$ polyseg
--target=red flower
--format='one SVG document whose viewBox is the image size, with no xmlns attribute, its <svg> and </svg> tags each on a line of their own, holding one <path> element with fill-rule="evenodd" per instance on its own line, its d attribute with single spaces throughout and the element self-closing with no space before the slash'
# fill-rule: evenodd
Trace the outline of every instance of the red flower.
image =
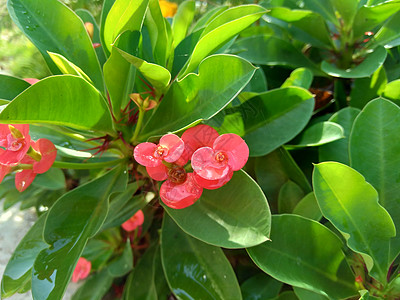
<svg viewBox="0 0 400 300">
<path fill-rule="evenodd" d="M 8 166 L 14 166 L 18 165 L 20 161 L 24 158 L 30 147 L 29 124 L 17 124 L 13 125 L 5 124 L 0 124 L 0 146 L 4 147 L 5 151 L 0 154 L 0 164 Z"/>
<path fill-rule="evenodd" d="M 226 177 L 231 177 L 233 172 L 241 169 L 247 162 L 249 154 L 249 150 L 247 145 L 242 138 L 235 134 L 223 134 L 215 140 L 212 147 L 203 147 L 196 150 L 192 156 L 191 163 L 195 174 L 199 177 L 198 184 L 211 189 L 219 187 L 219 184 L 225 184 L 230 178 L 227 181 Z"/>
<path fill-rule="evenodd" d="M 137 162 L 142 165 L 148 167 L 156 167 L 162 164 L 163 160 L 170 163 L 174 162 L 179 159 L 182 154 L 184 150 L 184 143 L 181 138 L 180 138 L 174 134 L 167 134 L 162 137 L 158 145 L 148 142 L 142 143 L 136 146 L 134 150 L 134 157 Z"/>
<path fill-rule="evenodd" d="M 42 138 L 35 142 L 31 139 L 31 147 L 35 150 L 42 155 L 39 161 L 34 160 L 34 159 L 27 155 L 22 159 L 21 163 L 26 164 L 32 164 L 32 169 L 26 169 L 16 173 L 15 178 L 15 184 L 18 191 L 23 192 L 33 181 L 37 174 L 42 174 L 49 170 L 56 158 L 57 154 L 57 150 L 52 142 L 46 139 Z"/>
<path fill-rule="evenodd" d="M 80 257 L 74 270 L 72 277 L 72 281 L 76 283 L 77 282 L 82 279 L 85 279 L 89 275 L 91 268 L 91 262 L 82 257 Z"/>
<path fill-rule="evenodd" d="M 203 189 L 197 183 L 194 179 L 193 173 L 185 174 L 186 180 L 181 183 L 175 183 L 170 180 L 165 181 L 161 186 L 160 191 L 160 196 L 163 203 L 169 207 L 176 209 L 181 209 L 189 206 L 195 203 L 200 197 L 202 193 Z"/>
<path fill-rule="evenodd" d="M 143 210 L 138 210 L 131 218 L 122 224 L 122 228 L 126 231 L 132 231 L 143 224 L 144 220 L 144 215 L 142 211 Z"/>
</svg>

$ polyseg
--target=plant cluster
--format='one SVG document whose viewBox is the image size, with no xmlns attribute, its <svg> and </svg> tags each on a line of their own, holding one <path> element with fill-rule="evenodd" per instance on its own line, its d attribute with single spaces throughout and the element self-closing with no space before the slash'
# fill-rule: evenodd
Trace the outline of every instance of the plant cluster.
<svg viewBox="0 0 400 300">
<path fill-rule="evenodd" d="M 8 11 L 14 22 L 39 50 L 53 75 L 39 80 L 0 75 L 0 173 L 2 180 L 0 194 L 4 199 L 4 209 L 20 202 L 21 208 L 36 207 L 39 218 L 16 248 L 4 272 L 1 284 L 1 294 L 4 298 L 31 290 L 34 299 L 61 299 L 69 282 L 85 280 L 72 299 L 101 299 L 106 295 L 115 299 L 269 299 L 274 300 L 399 299 L 400 207 L 400 107 L 400 34 L 397 29 L 400 21 L 400 0 L 274 0 L 236 6 L 201 4 L 187 0 L 178 5 L 164 0 L 104 0 L 99 21 L 86 9 L 72 10 L 57 0 L 7 0 Z"/>
</svg>

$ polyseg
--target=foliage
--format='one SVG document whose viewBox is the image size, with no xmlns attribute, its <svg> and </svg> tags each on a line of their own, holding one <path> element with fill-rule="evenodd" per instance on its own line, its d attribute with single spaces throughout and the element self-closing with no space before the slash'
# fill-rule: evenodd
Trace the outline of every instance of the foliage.
<svg viewBox="0 0 400 300">
<path fill-rule="evenodd" d="M 399 34 L 396 30 L 400 12 L 400 1 L 358 0 L 274 0 L 236 6 L 220 5 L 213 7 L 188 0 L 175 4 L 154 0 L 104 0 L 100 11 L 98 0 L 68 3 L 72 9 L 56 0 L 8 0 L 7 7 L 13 21 L 38 49 L 52 74 L 36 82 L 6 75 L 0 75 L 0 96 L 2 107 L 0 114 L 0 174 L 6 176 L 0 186 L 5 209 L 17 203 L 23 208 L 35 207 L 40 217 L 17 247 L 7 266 L 2 279 L 1 294 L 3 298 L 32 289 L 33 299 L 61 299 L 70 281 L 86 280 L 72 299 L 102 299 L 106 294 L 116 299 L 399 299 L 400 293 L 398 274 L 400 249 L 399 172 L 400 95 L 398 91 L 400 76 Z M 21 191 L 21 175 L 28 174 L 31 185 L 24 183 L 21 194 L 13 186 L 14 179 Z M 57 150 L 57 157 L 50 170 L 54 152 L 53 143 Z"/>
</svg>

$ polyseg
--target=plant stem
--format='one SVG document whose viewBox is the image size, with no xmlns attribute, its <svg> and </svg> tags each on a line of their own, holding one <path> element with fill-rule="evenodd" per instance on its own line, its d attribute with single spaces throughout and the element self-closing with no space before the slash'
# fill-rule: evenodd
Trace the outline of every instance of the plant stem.
<svg viewBox="0 0 400 300">
<path fill-rule="evenodd" d="M 138 121 L 137 122 L 135 129 L 134 134 L 129 142 L 134 143 L 141 129 L 143 121 L 145 110 L 143 109 L 139 109 Z"/>
<path fill-rule="evenodd" d="M 126 160 L 125 158 L 121 159 L 104 162 L 94 163 L 74 163 L 55 161 L 52 166 L 52 167 L 68 169 L 97 169 L 101 168 L 115 165 L 120 163 Z"/>
</svg>

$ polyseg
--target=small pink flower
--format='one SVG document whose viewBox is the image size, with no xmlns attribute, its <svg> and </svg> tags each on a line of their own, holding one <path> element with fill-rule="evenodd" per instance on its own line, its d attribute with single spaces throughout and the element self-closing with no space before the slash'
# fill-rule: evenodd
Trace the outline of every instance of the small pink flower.
<svg viewBox="0 0 400 300">
<path fill-rule="evenodd" d="M 129 232 L 134 230 L 138 227 L 142 225 L 144 221 L 144 215 L 142 211 L 143 210 L 138 210 L 131 218 L 122 224 L 122 227 L 124 230 Z"/>
<path fill-rule="evenodd" d="M 82 257 L 80 257 L 74 270 L 72 277 L 72 281 L 76 283 L 77 282 L 82 279 L 85 279 L 89 275 L 91 268 L 91 262 Z"/>
<path fill-rule="evenodd" d="M 195 173 L 203 179 L 211 181 L 220 180 L 229 175 L 231 171 L 236 171 L 241 169 L 247 162 L 249 154 L 249 150 L 247 145 L 242 138 L 235 134 L 223 134 L 215 140 L 212 147 L 203 147 L 196 150 L 192 156 L 191 161 L 192 167 Z"/>
<path fill-rule="evenodd" d="M 134 150 L 134 157 L 137 162 L 142 165 L 148 167 L 156 167 L 162 164 L 163 160 L 170 163 L 174 162 L 179 159 L 182 154 L 184 150 L 184 143 L 181 138 L 174 134 L 167 134 L 162 137 L 158 145 L 148 142 L 142 143 L 136 146 Z"/>
<path fill-rule="evenodd" d="M 32 78 L 24 78 L 25 81 L 32 85 L 38 82 L 39 80 L 40 79 Z"/>
<path fill-rule="evenodd" d="M 193 173 L 188 173 L 184 182 L 182 183 L 175 183 L 170 180 L 165 181 L 161 186 L 160 191 L 160 196 L 163 203 L 169 207 L 176 209 L 181 209 L 189 206 L 195 203 L 201 196 L 203 189 L 197 183 L 194 179 Z"/>
<path fill-rule="evenodd" d="M 11 125 L 7 124 L 0 124 L 0 146 L 4 147 L 5 151 L 0 154 L 0 164 L 10 166 L 14 166 L 18 165 L 20 161 L 24 158 L 29 149 L 31 139 L 29 135 L 29 124 L 15 124 Z"/>
</svg>

